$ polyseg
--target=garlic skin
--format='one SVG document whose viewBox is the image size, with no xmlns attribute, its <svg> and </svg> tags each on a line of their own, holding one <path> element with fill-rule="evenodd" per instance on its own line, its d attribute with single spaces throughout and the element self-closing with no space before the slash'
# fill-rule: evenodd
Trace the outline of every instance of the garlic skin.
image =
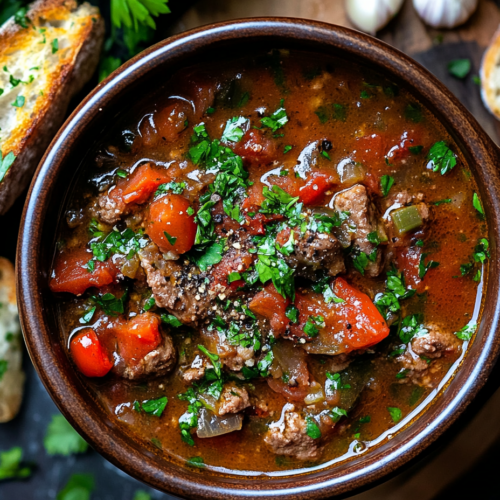
<svg viewBox="0 0 500 500">
<path fill-rule="evenodd" d="M 402 5 L 404 0 L 346 0 L 346 8 L 347 14 L 352 23 L 359 29 L 373 35 L 380 29 L 384 27 L 399 11 Z"/>
<path fill-rule="evenodd" d="M 424 22 L 428 25 L 435 28 L 453 28 L 467 21 L 476 9 L 478 4 L 478 0 L 413 0 L 413 4 L 415 9 Z"/>
</svg>

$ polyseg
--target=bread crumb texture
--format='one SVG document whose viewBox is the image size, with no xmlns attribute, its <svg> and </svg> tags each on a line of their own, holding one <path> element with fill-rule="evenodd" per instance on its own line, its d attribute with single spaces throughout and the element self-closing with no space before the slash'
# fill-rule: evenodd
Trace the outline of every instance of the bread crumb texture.
<svg viewBox="0 0 500 500">
<path fill-rule="evenodd" d="M 76 94 L 91 77 L 97 66 L 104 36 L 104 24 L 97 8 L 85 3 L 79 6 L 75 1 L 53 0 L 39 0 L 31 5 L 27 15 L 10 19 L 0 29 L 0 150 L 4 159 L 11 151 L 17 158 L 5 173 L 0 171 L 0 213 L 4 213 L 31 180 L 31 176 L 46 148 L 64 119 L 70 99 Z"/>
<path fill-rule="evenodd" d="M 481 95 L 486 106 L 496 118 L 500 119 L 500 28 L 494 35 L 490 44 L 484 54 L 481 66 Z"/>
</svg>

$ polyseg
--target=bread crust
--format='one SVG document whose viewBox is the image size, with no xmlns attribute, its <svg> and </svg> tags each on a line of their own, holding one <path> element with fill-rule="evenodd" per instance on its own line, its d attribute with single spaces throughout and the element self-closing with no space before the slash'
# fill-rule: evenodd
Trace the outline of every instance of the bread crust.
<svg viewBox="0 0 500 500">
<path fill-rule="evenodd" d="M 498 119 L 500 119 L 500 27 L 494 34 L 491 42 L 483 56 L 480 73 L 481 85 L 481 95 L 484 103 L 488 110 Z"/>
<path fill-rule="evenodd" d="M 7 127 L 3 126 L 0 135 L 0 148 L 4 157 L 12 151 L 16 158 L 0 183 L 0 214 L 4 214 L 29 184 L 36 168 L 47 147 L 64 120 L 70 100 L 89 80 L 97 67 L 104 38 L 104 23 L 97 8 L 85 3 L 79 6 L 74 0 L 39 0 L 32 4 L 27 16 L 30 22 L 25 29 L 10 19 L 0 29 L 0 66 L 14 67 L 16 72 L 11 74 L 16 78 L 20 78 L 17 74 L 34 74 L 35 79 L 31 82 L 25 77 L 17 87 L 4 83 L 4 94 L 0 96 L 0 122 L 9 120 Z M 23 58 L 27 60 L 41 59 L 40 68 L 19 68 L 19 61 Z M 12 107 L 16 92 L 25 94 L 26 104 L 20 108 Z M 59 41 L 59 47 L 55 53 L 50 48 L 55 38 Z M 5 115 L 15 113 L 14 118 Z M 5 94 L 6 90 L 10 91 L 10 97 Z"/>
</svg>

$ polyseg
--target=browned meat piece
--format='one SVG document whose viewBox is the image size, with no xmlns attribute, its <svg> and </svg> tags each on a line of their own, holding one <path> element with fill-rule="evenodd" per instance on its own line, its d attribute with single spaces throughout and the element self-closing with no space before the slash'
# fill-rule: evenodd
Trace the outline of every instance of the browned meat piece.
<svg viewBox="0 0 500 500">
<path fill-rule="evenodd" d="M 272 452 L 279 455 L 285 455 L 294 457 L 300 460 L 315 460 L 320 457 L 322 449 L 317 441 L 308 436 L 306 432 L 306 422 L 295 410 L 294 405 L 287 403 L 283 408 L 282 414 L 280 420 L 269 425 L 269 429 L 264 438 L 265 443 L 270 447 Z"/>
<path fill-rule="evenodd" d="M 345 267 L 342 247 L 336 237 L 325 233 L 321 233 L 306 231 L 304 235 L 300 238 L 300 234 L 294 233 L 294 238 L 295 242 L 294 251 L 290 256 L 286 256 L 285 259 L 289 266 L 295 269 L 295 274 L 307 278 L 314 279 L 316 270 L 324 269 L 328 271 L 329 275 L 334 276 L 345 271 Z"/>
<path fill-rule="evenodd" d="M 367 240 L 368 234 L 377 231 L 377 217 L 376 210 L 369 198 L 365 187 L 361 185 L 356 185 L 348 189 L 337 194 L 334 202 L 336 210 L 340 212 L 349 212 L 350 216 L 346 223 L 352 230 L 351 237 L 354 242 L 355 247 L 368 256 L 377 248 Z M 383 269 L 382 248 L 378 246 L 376 259 L 374 262 L 369 261 L 364 273 L 370 277 L 378 276 Z"/>
<path fill-rule="evenodd" d="M 225 386 L 220 399 L 218 409 L 218 415 L 221 416 L 230 413 L 237 413 L 250 406 L 249 396 L 247 390 L 244 388 L 237 387 L 235 383 L 230 383 Z"/>
<path fill-rule="evenodd" d="M 131 380 L 135 380 L 155 376 L 162 376 L 169 372 L 174 367 L 176 360 L 176 352 L 171 337 L 163 333 L 163 343 L 145 356 L 135 364 L 125 364 L 122 359 L 114 366 L 113 371 L 120 376 Z"/>
<path fill-rule="evenodd" d="M 98 202 L 97 216 L 101 221 L 109 224 L 113 224 L 117 222 L 121 217 L 123 215 L 129 212 L 129 208 L 123 201 L 121 197 L 113 198 L 107 195 L 111 191 L 107 191 L 99 195 Z"/>
<path fill-rule="evenodd" d="M 155 243 L 151 243 L 139 252 L 141 265 L 146 274 L 148 284 L 152 291 L 157 305 L 166 309 L 183 323 L 189 325 L 196 325 L 206 317 L 210 305 L 210 301 L 204 284 L 205 274 L 198 274 L 194 266 L 184 270 L 178 262 L 165 260 Z"/>
<path fill-rule="evenodd" d="M 226 342 L 220 342 L 217 347 L 217 350 L 221 360 L 228 368 L 234 371 L 240 371 L 244 365 L 252 366 L 256 363 L 254 357 L 255 353 L 252 347 L 250 347 L 232 346 Z"/>
<path fill-rule="evenodd" d="M 435 325 L 427 325 L 428 334 L 413 338 L 406 350 L 402 355 L 395 359 L 402 364 L 403 368 L 410 370 L 405 377 L 418 385 L 432 386 L 433 383 L 431 375 L 433 368 L 431 360 L 438 358 L 449 353 L 458 352 L 461 348 L 461 343 L 453 333 L 445 332 Z"/>
<path fill-rule="evenodd" d="M 207 368 L 212 367 L 211 363 L 204 357 L 197 355 L 193 361 L 190 368 L 184 371 L 182 375 L 184 382 L 191 383 L 200 380 L 204 377 L 205 372 Z"/>
</svg>

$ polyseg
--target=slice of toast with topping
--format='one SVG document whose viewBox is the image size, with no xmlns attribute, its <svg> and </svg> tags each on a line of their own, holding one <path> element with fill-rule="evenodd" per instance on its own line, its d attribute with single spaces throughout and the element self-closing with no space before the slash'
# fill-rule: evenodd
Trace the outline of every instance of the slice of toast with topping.
<svg viewBox="0 0 500 500">
<path fill-rule="evenodd" d="M 104 37 L 104 23 L 97 8 L 87 3 L 78 6 L 75 0 L 36 0 L 25 15 L 19 13 L 4 24 L 0 30 L 0 214 L 4 214 L 30 182 L 35 169 L 49 143 L 64 120 L 70 99 L 80 90 L 93 74 L 97 66 Z"/>
<path fill-rule="evenodd" d="M 14 267 L 7 259 L 0 257 L 0 423 L 11 420 L 17 413 L 21 404 L 25 376 L 22 370 L 22 354 L 23 350 L 16 298 L 15 278 Z"/>
</svg>

